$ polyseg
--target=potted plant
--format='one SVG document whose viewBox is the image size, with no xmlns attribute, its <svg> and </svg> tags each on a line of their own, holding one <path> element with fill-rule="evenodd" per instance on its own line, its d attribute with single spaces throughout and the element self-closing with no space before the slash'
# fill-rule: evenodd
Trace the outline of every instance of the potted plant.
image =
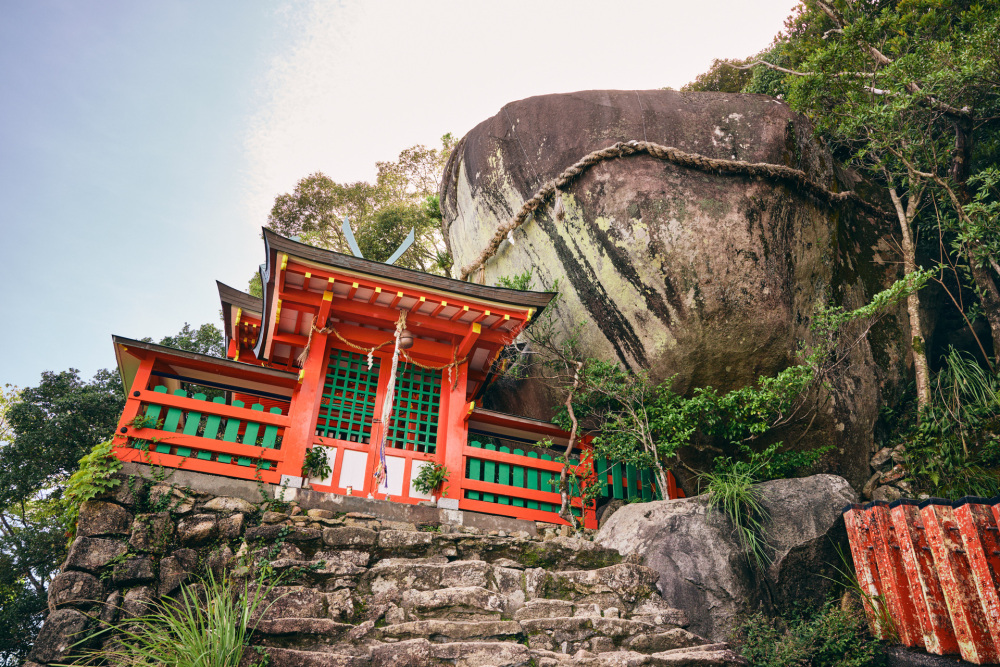
<svg viewBox="0 0 1000 667">
<path fill-rule="evenodd" d="M 314 447 L 307 449 L 302 468 L 303 485 L 307 487 L 310 478 L 325 479 L 332 471 L 328 461 L 326 448 L 320 447 Z"/>
<path fill-rule="evenodd" d="M 434 462 L 430 462 L 422 467 L 413 482 L 414 488 L 421 493 L 431 495 L 431 500 L 436 501 L 438 492 L 440 488 L 449 478 L 449 472 L 446 466 Z"/>
</svg>

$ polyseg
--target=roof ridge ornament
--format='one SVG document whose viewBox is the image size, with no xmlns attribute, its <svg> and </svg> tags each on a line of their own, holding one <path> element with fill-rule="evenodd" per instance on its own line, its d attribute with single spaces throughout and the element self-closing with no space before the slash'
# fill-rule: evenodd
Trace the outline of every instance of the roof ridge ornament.
<svg viewBox="0 0 1000 667">
<path fill-rule="evenodd" d="M 347 241 L 348 245 L 355 257 L 364 258 L 355 238 L 347 216 L 343 218 L 342 231 Z M 414 242 L 415 238 L 415 232 L 413 227 L 406 238 L 396 251 L 384 262 L 389 265 L 393 265 Z"/>
</svg>

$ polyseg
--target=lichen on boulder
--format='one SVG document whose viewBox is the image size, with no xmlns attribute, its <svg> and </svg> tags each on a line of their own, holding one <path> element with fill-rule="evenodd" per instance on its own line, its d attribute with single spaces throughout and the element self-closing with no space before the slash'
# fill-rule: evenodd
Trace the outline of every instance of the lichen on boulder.
<svg viewBox="0 0 1000 667">
<path fill-rule="evenodd" d="M 471 279 L 489 284 L 531 269 L 536 289 L 559 289 L 557 326 L 567 329 L 581 322 L 581 346 L 587 356 L 616 360 L 632 370 L 647 369 L 656 381 L 675 376 L 675 389 L 682 393 L 703 385 L 723 391 L 745 386 L 795 363 L 800 341 L 807 340 L 815 304 L 831 300 L 856 308 L 898 277 L 889 222 L 875 218 L 851 204 L 831 206 L 780 180 L 698 170 L 640 155 L 605 161 L 589 169 L 556 196 L 560 204 L 541 207 Z M 535 97 L 511 103 L 468 133 L 453 150 L 440 191 L 444 231 L 457 268 L 472 263 L 495 234 L 543 184 L 588 153 L 620 141 L 645 140 L 710 157 L 794 167 L 830 191 L 869 191 L 856 174 L 837 169 L 829 152 L 812 138 L 811 124 L 780 101 L 763 96 L 665 91 L 587 91 Z M 811 429 L 797 423 L 776 438 L 797 441 L 801 449 L 836 444 L 828 466 L 860 488 L 868 478 L 867 459 L 873 449 L 871 433 L 881 404 L 895 400 L 906 364 L 899 315 L 896 311 L 853 350 L 821 398 Z M 556 401 L 542 382 L 499 383 L 483 398 L 485 407 L 547 419 Z M 687 461 L 705 468 L 718 452 L 684 451 Z"/>
</svg>

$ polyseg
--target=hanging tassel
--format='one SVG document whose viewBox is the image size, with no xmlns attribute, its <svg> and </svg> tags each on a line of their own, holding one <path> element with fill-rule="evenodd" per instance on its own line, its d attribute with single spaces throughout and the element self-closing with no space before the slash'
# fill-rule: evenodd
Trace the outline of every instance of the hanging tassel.
<svg viewBox="0 0 1000 667">
<path fill-rule="evenodd" d="M 388 487 L 386 454 L 385 453 L 388 434 L 395 396 L 398 362 L 400 354 L 399 341 L 400 336 L 406 325 L 406 311 L 400 311 L 400 315 L 396 325 L 394 349 L 391 362 L 387 389 L 381 412 L 381 422 L 383 429 L 382 437 L 379 443 L 378 462 L 373 473 L 376 490 L 383 486 Z"/>
</svg>

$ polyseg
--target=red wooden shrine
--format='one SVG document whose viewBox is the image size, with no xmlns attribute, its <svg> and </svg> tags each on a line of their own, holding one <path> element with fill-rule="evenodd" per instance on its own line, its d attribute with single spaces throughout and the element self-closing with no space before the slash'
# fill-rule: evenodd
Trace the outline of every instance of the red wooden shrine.
<svg viewBox="0 0 1000 667">
<path fill-rule="evenodd" d="M 569 436 L 551 424 L 477 408 L 477 399 L 502 368 L 499 356 L 549 303 L 554 294 L 483 286 L 323 250 L 263 230 L 267 258 L 260 270 L 263 299 L 219 284 L 228 360 L 118 337 L 113 338 L 119 368 L 129 395 L 117 434 L 116 453 L 121 459 L 279 484 L 299 485 L 307 448 L 322 447 L 332 470 L 326 478 L 308 480 L 314 490 L 415 503 L 428 498 L 412 485 L 420 468 L 434 462 L 450 470 L 439 505 L 556 523 L 560 499 L 554 484 L 563 465 L 557 461 Z M 661 495 L 650 472 L 602 462 L 596 467 L 607 497 L 652 499 Z M 412 347 L 398 354 L 391 417 L 386 424 L 379 421 L 391 377 L 397 324 L 413 337 Z M 595 474 L 586 438 L 571 460 L 582 477 Z M 375 472 L 383 439 L 385 479 L 377 486 Z M 594 507 L 581 508 L 577 499 L 575 512 L 595 527 Z M 667 497 L 680 495 L 671 478 Z"/>
</svg>

